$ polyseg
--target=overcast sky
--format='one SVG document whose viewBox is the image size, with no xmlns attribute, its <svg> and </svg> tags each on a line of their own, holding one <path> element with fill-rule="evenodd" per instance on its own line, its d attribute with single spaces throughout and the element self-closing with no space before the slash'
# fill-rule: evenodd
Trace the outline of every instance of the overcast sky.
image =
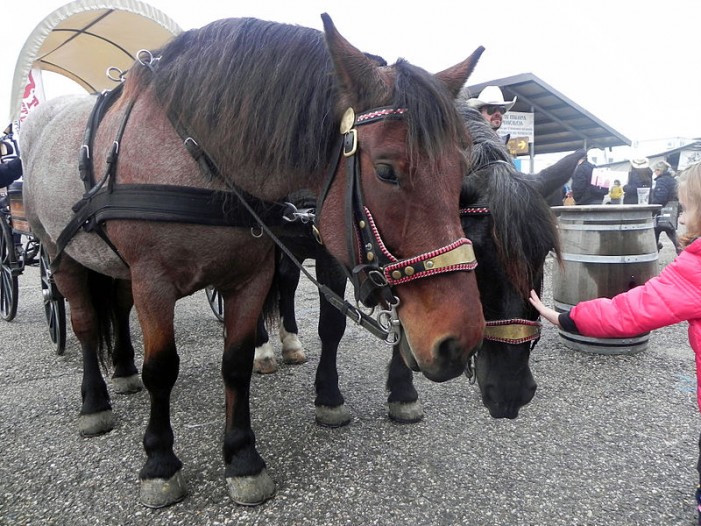
<svg viewBox="0 0 701 526">
<path fill-rule="evenodd" d="M 591 0 L 577 3 L 560 0 L 511 1 L 440 0 L 409 2 L 402 0 L 309 1 L 247 0 L 148 0 L 150 4 L 164 12 L 184 29 L 198 27 L 218 18 L 248 16 L 321 28 L 320 12 L 328 12 L 343 35 L 362 50 L 382 55 L 391 63 L 401 57 L 432 72 L 440 71 L 464 59 L 479 45 L 485 46 L 486 50 L 468 84 L 531 72 L 634 142 L 671 137 L 701 137 L 701 62 L 701 0 Z M 2 38 L 2 59 L 0 63 L 0 113 L 8 116 L 13 71 L 18 54 L 28 35 L 46 15 L 67 2 L 63 0 L 0 1 L 3 5 L 0 27 Z M 47 95 L 52 96 L 51 85 L 46 85 Z"/>
</svg>

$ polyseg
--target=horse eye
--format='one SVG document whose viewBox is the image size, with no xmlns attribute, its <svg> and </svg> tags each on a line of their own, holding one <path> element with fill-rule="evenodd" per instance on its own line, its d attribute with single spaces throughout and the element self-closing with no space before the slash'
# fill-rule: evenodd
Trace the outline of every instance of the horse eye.
<svg viewBox="0 0 701 526">
<path fill-rule="evenodd" d="M 399 184 L 399 180 L 395 172 L 393 167 L 389 164 L 377 164 L 375 167 L 377 177 L 382 181 L 388 183 L 395 184 Z"/>
</svg>

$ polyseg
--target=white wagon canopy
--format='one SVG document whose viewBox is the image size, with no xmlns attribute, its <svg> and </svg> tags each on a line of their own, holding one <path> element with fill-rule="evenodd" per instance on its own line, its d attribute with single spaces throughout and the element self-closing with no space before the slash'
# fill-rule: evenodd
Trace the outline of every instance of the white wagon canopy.
<svg viewBox="0 0 701 526">
<path fill-rule="evenodd" d="M 116 83 L 108 77 L 108 68 L 114 68 L 123 71 L 129 68 L 139 50 L 160 48 L 163 44 L 182 31 L 176 23 L 161 11 L 139 0 L 76 0 L 57 9 L 44 18 L 29 35 L 19 55 L 14 73 L 10 104 L 10 120 L 22 121 L 29 111 L 43 100 L 41 71 L 50 71 L 64 76 L 74 81 L 91 93 L 115 87 Z"/>
</svg>

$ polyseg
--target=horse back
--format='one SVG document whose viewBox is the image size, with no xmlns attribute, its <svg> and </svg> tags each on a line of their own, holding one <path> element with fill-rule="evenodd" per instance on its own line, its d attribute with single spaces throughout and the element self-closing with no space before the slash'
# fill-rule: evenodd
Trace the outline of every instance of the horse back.
<svg viewBox="0 0 701 526">
<path fill-rule="evenodd" d="M 32 230 L 46 246 L 53 247 L 62 228 L 69 221 L 73 214 L 71 207 L 84 194 L 84 188 L 79 176 L 78 163 L 78 155 L 86 122 L 94 102 L 94 97 L 71 95 L 49 100 L 41 104 L 31 113 L 22 125 L 20 132 L 20 149 L 23 166 L 23 197 L 28 220 Z"/>
</svg>

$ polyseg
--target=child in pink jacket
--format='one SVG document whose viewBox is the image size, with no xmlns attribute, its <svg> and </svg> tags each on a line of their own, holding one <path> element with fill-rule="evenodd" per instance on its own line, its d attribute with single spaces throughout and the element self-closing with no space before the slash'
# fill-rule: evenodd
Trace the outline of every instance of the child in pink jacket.
<svg viewBox="0 0 701 526">
<path fill-rule="evenodd" d="M 580 302 L 568 312 L 560 313 L 544 305 L 535 291 L 531 291 L 530 301 L 545 319 L 564 330 L 596 338 L 629 337 L 684 321 L 689 321 L 688 335 L 690 344 L 695 353 L 697 381 L 697 402 L 701 411 L 701 163 L 696 163 L 680 174 L 678 193 L 683 212 L 678 222 L 686 226 L 686 234 L 679 237 L 684 250 L 659 275 L 648 280 L 645 284 L 610 298 L 601 298 Z M 700 482 L 696 490 L 699 526 L 701 525 L 701 438 L 699 442 L 700 451 L 698 467 Z"/>
</svg>

